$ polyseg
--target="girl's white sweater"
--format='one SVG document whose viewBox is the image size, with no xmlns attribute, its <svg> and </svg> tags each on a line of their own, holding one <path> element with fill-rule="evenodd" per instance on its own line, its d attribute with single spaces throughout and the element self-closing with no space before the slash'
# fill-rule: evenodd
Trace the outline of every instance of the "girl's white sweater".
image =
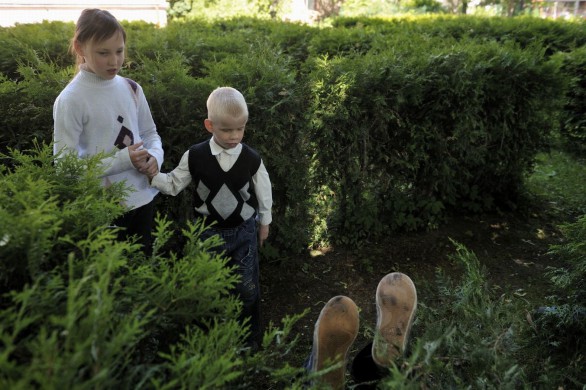
<svg viewBox="0 0 586 390">
<path fill-rule="evenodd" d="M 54 152 L 56 156 L 66 152 L 74 152 L 81 158 L 101 153 L 108 154 L 102 161 L 105 172 L 103 179 L 104 186 L 124 180 L 131 190 L 126 200 L 126 205 L 131 209 L 143 206 L 151 201 L 159 191 L 149 185 L 148 178 L 135 169 L 130 159 L 127 146 L 143 141 L 143 146 L 157 161 L 160 170 L 164 155 L 161 139 L 158 133 L 142 88 L 138 85 L 121 76 L 106 80 L 82 68 L 56 99 L 53 109 L 54 127 Z"/>
</svg>

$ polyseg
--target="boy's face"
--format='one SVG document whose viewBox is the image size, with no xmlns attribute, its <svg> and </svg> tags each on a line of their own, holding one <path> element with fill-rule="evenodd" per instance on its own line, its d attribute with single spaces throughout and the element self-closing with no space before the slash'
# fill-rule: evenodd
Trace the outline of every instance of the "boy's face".
<svg viewBox="0 0 586 390">
<path fill-rule="evenodd" d="M 75 50 L 84 57 L 87 70 L 95 74 L 104 79 L 109 80 L 114 78 L 121 68 L 124 62 L 125 55 L 124 51 L 125 45 L 122 34 L 116 32 L 112 37 L 100 42 L 91 42 L 84 44 L 75 43 Z"/>
<path fill-rule="evenodd" d="M 228 117 L 213 121 L 209 119 L 203 121 L 208 132 L 212 134 L 215 142 L 224 149 L 231 149 L 237 146 L 242 141 L 246 124 L 248 119 L 247 115 L 239 117 Z"/>
</svg>

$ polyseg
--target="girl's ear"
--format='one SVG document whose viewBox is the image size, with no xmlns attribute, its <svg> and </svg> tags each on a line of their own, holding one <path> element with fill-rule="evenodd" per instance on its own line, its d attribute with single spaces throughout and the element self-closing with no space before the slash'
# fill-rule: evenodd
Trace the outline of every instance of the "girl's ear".
<svg viewBox="0 0 586 390">
<path fill-rule="evenodd" d="M 76 54 L 82 57 L 84 56 L 83 44 L 82 46 L 77 39 L 73 41 L 73 46 Z"/>
<path fill-rule="evenodd" d="M 213 124 L 211 120 L 209 119 L 205 119 L 204 121 L 204 125 L 207 131 L 211 133 L 213 133 L 214 129 L 213 128 Z"/>
</svg>

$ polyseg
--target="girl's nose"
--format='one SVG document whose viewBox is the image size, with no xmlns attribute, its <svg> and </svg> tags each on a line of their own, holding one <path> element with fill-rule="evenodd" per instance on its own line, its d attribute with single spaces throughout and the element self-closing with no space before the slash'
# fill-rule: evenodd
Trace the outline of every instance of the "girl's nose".
<svg viewBox="0 0 586 390">
<path fill-rule="evenodd" d="M 109 64 L 112 65 L 117 65 L 118 61 L 118 56 L 114 55 L 113 56 L 109 56 Z"/>
</svg>

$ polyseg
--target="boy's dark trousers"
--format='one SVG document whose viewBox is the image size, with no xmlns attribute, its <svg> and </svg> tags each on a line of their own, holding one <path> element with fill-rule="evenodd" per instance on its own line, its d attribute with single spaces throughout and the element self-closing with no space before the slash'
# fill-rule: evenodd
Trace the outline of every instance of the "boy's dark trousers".
<svg viewBox="0 0 586 390">
<path fill-rule="evenodd" d="M 243 304 L 243 309 L 241 315 L 241 319 L 250 318 L 250 336 L 247 343 L 251 346 L 259 346 L 262 339 L 261 325 L 260 302 L 259 263 L 258 253 L 257 226 L 255 218 L 251 218 L 237 227 L 228 229 L 212 227 L 207 229 L 202 235 L 201 239 L 203 240 L 214 235 L 219 235 L 225 243 L 213 249 L 218 253 L 224 252 L 229 259 L 228 267 L 236 267 L 235 272 L 240 276 L 241 280 L 236 286 L 234 291 L 239 297 Z"/>
</svg>

